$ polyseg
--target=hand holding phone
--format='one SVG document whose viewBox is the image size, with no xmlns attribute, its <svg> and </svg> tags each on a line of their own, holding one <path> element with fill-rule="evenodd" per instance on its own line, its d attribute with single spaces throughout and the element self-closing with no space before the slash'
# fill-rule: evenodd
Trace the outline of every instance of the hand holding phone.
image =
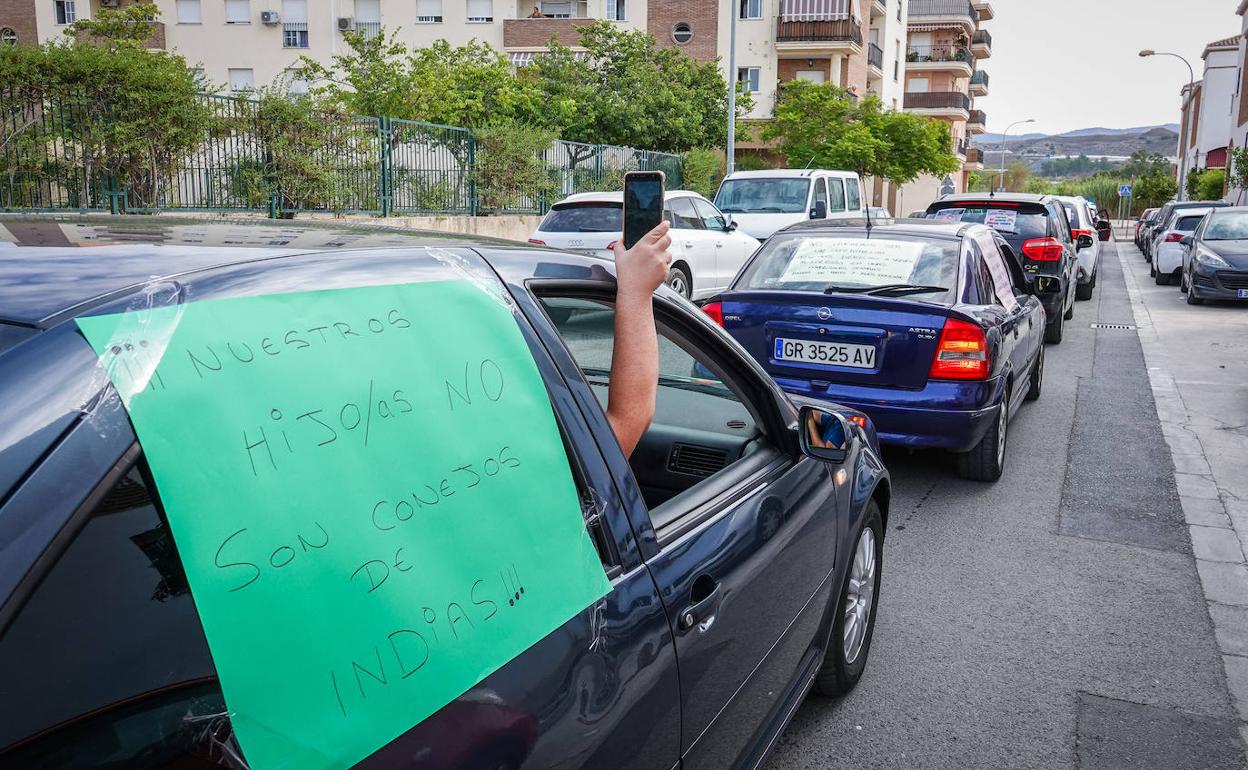
<svg viewBox="0 0 1248 770">
<path fill-rule="evenodd" d="M 648 172 L 630 172 L 625 175 L 623 201 L 623 245 L 625 249 L 630 249 L 663 221 L 665 190 L 665 177 L 662 171 L 650 171 Z"/>
</svg>

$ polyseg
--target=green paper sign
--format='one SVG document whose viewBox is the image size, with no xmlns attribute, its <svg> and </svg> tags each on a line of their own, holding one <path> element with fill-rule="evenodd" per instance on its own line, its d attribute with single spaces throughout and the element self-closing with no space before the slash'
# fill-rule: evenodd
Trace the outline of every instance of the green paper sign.
<svg viewBox="0 0 1248 770">
<path fill-rule="evenodd" d="M 541 377 L 506 301 L 469 280 L 237 298 L 80 319 L 78 323 L 123 399 L 154 475 L 206 634 L 240 746 L 254 770 L 348 768 L 427 717 L 605 595 L 611 588 L 588 534 L 566 456 Z"/>
</svg>

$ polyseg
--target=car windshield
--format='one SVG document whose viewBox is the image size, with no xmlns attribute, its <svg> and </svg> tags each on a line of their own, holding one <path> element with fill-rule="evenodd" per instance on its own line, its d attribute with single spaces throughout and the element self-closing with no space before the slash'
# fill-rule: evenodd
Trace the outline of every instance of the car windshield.
<svg viewBox="0 0 1248 770">
<path fill-rule="evenodd" d="M 542 223 L 539 229 L 546 232 L 622 232 L 622 204 L 611 202 L 561 204 L 553 208 Z"/>
<path fill-rule="evenodd" d="M 901 296 L 949 304 L 954 300 L 960 247 L 957 241 L 911 239 L 903 236 L 869 238 L 855 235 L 805 235 L 793 234 L 774 237 L 767 242 L 759 256 L 752 261 L 734 288 L 740 289 L 864 293 L 896 297 Z"/>
<path fill-rule="evenodd" d="M 724 213 L 792 213 L 805 212 L 810 182 L 809 178 L 753 178 L 749 179 L 731 179 L 724 182 L 715 199 L 716 206 Z"/>
<path fill-rule="evenodd" d="M 1203 240 L 1210 241 L 1233 240 L 1248 240 L 1248 210 L 1223 213 L 1212 213 L 1210 221 L 1203 236 Z"/>
<path fill-rule="evenodd" d="M 980 205 L 971 205 L 964 208 L 944 208 L 928 214 L 927 218 L 939 221 L 985 224 L 1006 235 L 1016 235 L 1027 239 L 1044 237 L 1048 235 L 1047 219 L 1045 214 L 1023 212 L 1016 208 L 1002 207 L 988 207 Z"/>
</svg>

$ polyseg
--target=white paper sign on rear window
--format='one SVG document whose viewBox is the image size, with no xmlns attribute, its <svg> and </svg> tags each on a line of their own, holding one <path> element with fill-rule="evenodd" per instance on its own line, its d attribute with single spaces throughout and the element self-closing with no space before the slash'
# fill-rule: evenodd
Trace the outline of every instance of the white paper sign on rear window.
<svg viewBox="0 0 1248 770">
<path fill-rule="evenodd" d="M 1013 210 L 1005 209 L 988 209 L 985 214 L 984 224 L 999 231 L 1013 233 L 1017 231 L 1016 226 L 1018 212 Z"/>
<path fill-rule="evenodd" d="M 990 273 L 995 294 L 1007 311 L 1011 313 L 1015 312 L 1019 305 L 1014 293 L 1011 276 L 998 247 L 992 237 L 986 235 L 982 235 L 977 238 L 986 265 Z"/>
<path fill-rule="evenodd" d="M 922 243 L 882 240 L 822 238 L 804 241 L 798 248 L 780 278 L 781 283 L 827 283 L 840 285 L 873 286 L 902 283 L 909 283 L 923 249 Z"/>
<path fill-rule="evenodd" d="M 961 208 L 948 208 L 937 211 L 934 217 L 937 221 L 944 222 L 960 222 L 964 213 L 965 209 Z"/>
</svg>

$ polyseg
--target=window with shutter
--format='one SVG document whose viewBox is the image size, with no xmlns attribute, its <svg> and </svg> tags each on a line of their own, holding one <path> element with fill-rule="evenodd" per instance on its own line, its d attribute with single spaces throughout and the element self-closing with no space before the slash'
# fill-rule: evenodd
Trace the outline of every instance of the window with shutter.
<svg viewBox="0 0 1248 770">
<path fill-rule="evenodd" d="M 467 0 L 466 8 L 467 22 L 472 23 L 489 23 L 493 21 L 493 4 L 492 0 Z"/>
<path fill-rule="evenodd" d="M 182 24 L 200 24 L 202 20 L 200 0 L 176 0 L 176 13 L 177 23 Z"/>
<path fill-rule="evenodd" d="M 443 20 L 442 0 L 416 0 L 417 23 L 441 23 Z"/>
<path fill-rule="evenodd" d="M 226 24 L 246 24 L 250 23 L 250 4 L 249 0 L 225 0 Z"/>
</svg>

